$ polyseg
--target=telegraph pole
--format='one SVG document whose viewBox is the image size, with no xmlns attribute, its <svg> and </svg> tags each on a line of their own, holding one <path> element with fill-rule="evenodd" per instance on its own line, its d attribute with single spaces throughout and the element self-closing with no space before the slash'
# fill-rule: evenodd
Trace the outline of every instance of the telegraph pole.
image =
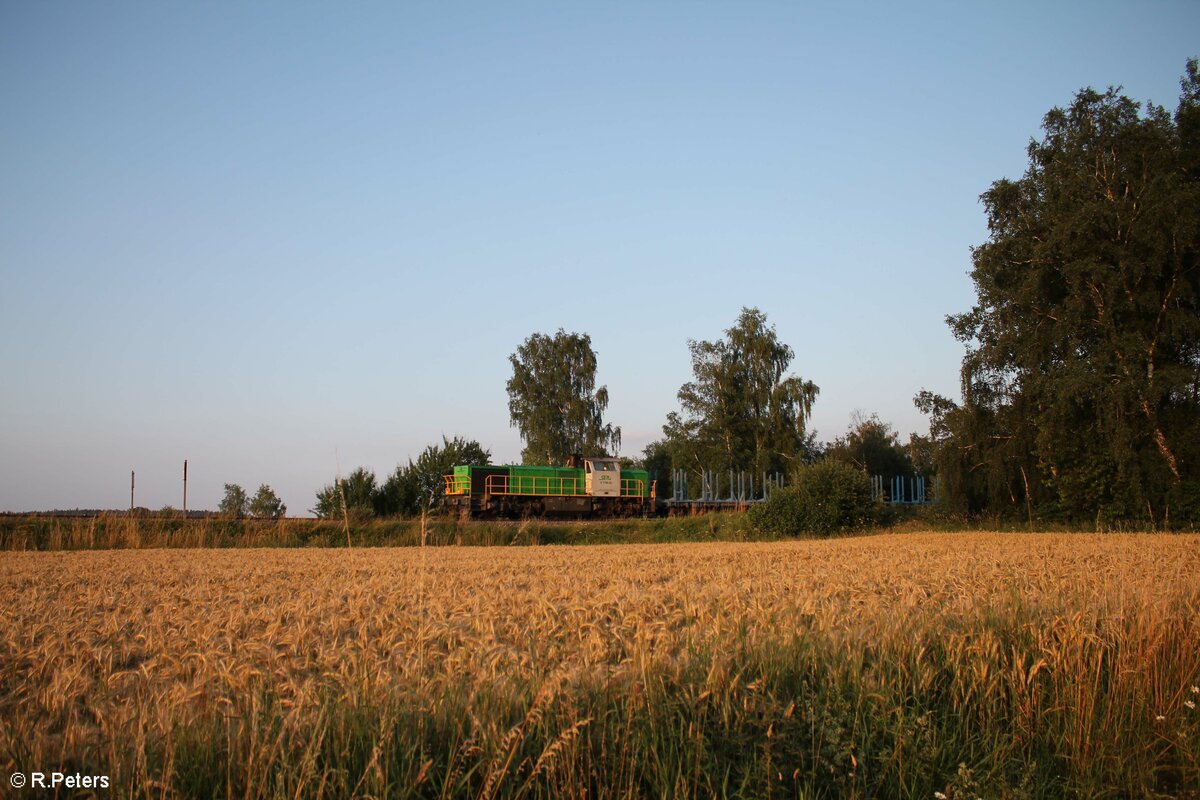
<svg viewBox="0 0 1200 800">
<path fill-rule="evenodd" d="M 135 477 L 135 472 L 131 470 L 130 500 L 130 518 L 132 518 L 134 514 L 134 499 Z"/>
<path fill-rule="evenodd" d="M 183 463 L 183 515 L 185 520 L 187 517 L 187 490 L 188 468 L 188 463 L 186 458 Z"/>
</svg>

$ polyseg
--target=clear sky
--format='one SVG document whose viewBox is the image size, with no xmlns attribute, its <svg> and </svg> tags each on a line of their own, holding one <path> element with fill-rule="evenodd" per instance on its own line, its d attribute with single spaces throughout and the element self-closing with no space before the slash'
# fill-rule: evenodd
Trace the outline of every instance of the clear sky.
<svg viewBox="0 0 1200 800">
<path fill-rule="evenodd" d="M 943 319 L 971 306 L 970 248 L 987 238 L 979 196 L 996 178 L 1020 176 L 1043 114 L 1085 86 L 1123 85 L 1129 96 L 1174 108 L 1186 59 L 1200 53 L 1200 2 L 875 3 L 107 3 L 0 2 L 0 511 L 127 505 L 129 470 L 137 470 L 139 506 L 180 505 L 182 460 L 190 459 L 189 507 L 216 507 L 225 482 L 273 485 L 293 513 L 306 513 L 335 472 L 366 464 L 382 476 L 445 434 L 478 439 L 500 462 L 519 458 L 520 441 L 507 416 L 508 357 L 528 334 L 562 329 L 590 333 L 627 455 L 656 437 L 690 371 L 686 341 L 719 338 L 744 305 L 760 307 L 796 354 L 793 371 L 821 386 L 811 423 L 825 441 L 845 431 L 853 411 L 877 412 L 902 434 L 928 430 L 911 399 L 923 387 L 956 397 L 962 351 Z"/>
</svg>

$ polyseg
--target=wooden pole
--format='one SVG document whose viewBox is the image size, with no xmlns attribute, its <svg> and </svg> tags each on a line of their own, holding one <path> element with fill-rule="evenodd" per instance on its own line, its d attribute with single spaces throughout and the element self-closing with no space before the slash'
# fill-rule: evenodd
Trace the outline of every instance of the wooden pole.
<svg viewBox="0 0 1200 800">
<path fill-rule="evenodd" d="M 187 517 L 187 490 L 188 468 L 188 463 L 186 458 L 183 463 L 183 515 L 186 520 Z"/>
<path fill-rule="evenodd" d="M 135 473 L 131 469 L 130 505 L 130 517 L 132 518 L 134 514 L 134 497 L 135 477 Z"/>
<path fill-rule="evenodd" d="M 341 478 L 340 471 L 340 457 L 335 447 L 335 462 L 337 470 L 337 483 L 340 496 L 344 519 L 345 531 L 347 539 L 347 547 L 352 547 L 348 518 L 348 511 L 345 498 L 344 483 Z"/>
</svg>

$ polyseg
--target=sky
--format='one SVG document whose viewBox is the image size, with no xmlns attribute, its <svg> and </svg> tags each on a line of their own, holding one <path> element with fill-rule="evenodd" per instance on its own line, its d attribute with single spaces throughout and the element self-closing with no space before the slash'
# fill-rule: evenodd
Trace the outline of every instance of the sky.
<svg viewBox="0 0 1200 800">
<path fill-rule="evenodd" d="M 181 506 L 183 459 L 189 460 L 189 508 L 216 508 L 226 483 L 273 486 L 294 515 L 308 514 L 319 488 L 361 464 L 383 476 L 445 435 L 478 439 L 500 463 L 519 459 L 521 441 L 507 414 L 508 356 L 533 332 L 589 333 L 611 399 L 605 419 L 622 427 L 622 455 L 636 455 L 656 437 L 690 373 L 687 340 L 718 340 L 745 306 L 760 308 L 795 354 L 791 371 L 821 387 L 809 424 L 824 441 L 844 433 L 854 413 L 877 414 L 906 438 L 929 427 L 911 400 L 923 388 L 958 399 L 962 354 L 944 319 L 972 307 L 971 248 L 988 237 L 980 196 L 995 179 L 1020 177 L 1043 115 L 1084 87 L 1122 86 L 1129 97 L 1174 108 L 1186 59 L 1200 54 L 1200 2 L 817 3 L 105 3 L 0 1 L 0 510 L 126 507 L 132 470 L 140 507 Z"/>
</svg>

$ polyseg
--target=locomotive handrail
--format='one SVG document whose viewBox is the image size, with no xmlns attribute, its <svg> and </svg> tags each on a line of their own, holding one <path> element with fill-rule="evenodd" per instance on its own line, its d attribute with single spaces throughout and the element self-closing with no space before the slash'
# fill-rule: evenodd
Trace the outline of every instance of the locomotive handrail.
<svg viewBox="0 0 1200 800">
<path fill-rule="evenodd" d="M 582 480 L 577 478 L 520 475 L 516 476 L 493 475 L 485 478 L 485 493 L 491 495 L 526 495 L 549 496 L 580 496 L 585 494 L 581 486 Z"/>
<path fill-rule="evenodd" d="M 621 479 L 621 496 L 645 497 L 645 483 L 640 479 Z"/>
<path fill-rule="evenodd" d="M 460 476 L 451 474 L 443 475 L 446 495 L 470 495 L 471 483 L 469 476 Z"/>
</svg>

